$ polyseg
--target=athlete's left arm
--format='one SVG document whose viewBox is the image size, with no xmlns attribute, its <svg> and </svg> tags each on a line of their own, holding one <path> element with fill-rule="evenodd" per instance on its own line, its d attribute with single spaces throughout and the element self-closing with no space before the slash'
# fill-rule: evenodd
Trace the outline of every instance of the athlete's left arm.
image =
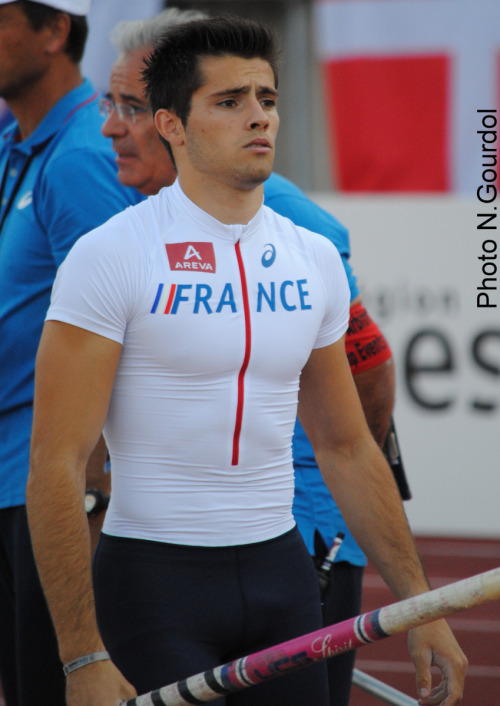
<svg viewBox="0 0 500 706">
<path fill-rule="evenodd" d="M 428 590 L 428 584 L 391 471 L 383 455 L 369 431 L 345 353 L 345 341 L 343 337 L 334 344 L 313 351 L 302 373 L 299 397 L 299 418 L 312 444 L 318 464 L 325 480 L 355 538 L 398 599 L 404 599 Z M 411 631 L 409 638 L 410 651 L 416 668 L 419 697 L 426 699 L 422 703 L 445 706 L 453 706 L 461 700 L 466 664 L 466 660 L 446 622 L 441 620 Z M 432 663 L 442 670 L 443 681 L 429 697 L 431 682 L 430 667 Z"/>
</svg>

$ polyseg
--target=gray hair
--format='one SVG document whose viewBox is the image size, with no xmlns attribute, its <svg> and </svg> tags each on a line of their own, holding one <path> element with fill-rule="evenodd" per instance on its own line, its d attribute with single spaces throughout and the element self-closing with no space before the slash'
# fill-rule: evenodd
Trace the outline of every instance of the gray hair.
<svg viewBox="0 0 500 706">
<path fill-rule="evenodd" d="M 122 54 L 149 47 L 154 47 L 170 27 L 178 25 L 194 20 L 200 20 L 208 18 L 208 14 L 194 10 L 182 10 L 173 7 L 166 9 L 156 16 L 145 20 L 125 21 L 119 22 L 112 31 L 110 37 L 113 44 L 118 50 Z"/>
</svg>

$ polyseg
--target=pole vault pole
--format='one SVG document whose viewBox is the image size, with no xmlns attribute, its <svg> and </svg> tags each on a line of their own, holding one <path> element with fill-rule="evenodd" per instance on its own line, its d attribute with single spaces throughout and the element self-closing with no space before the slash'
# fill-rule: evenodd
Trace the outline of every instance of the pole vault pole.
<svg viewBox="0 0 500 706">
<path fill-rule="evenodd" d="M 391 704 L 391 706 L 419 706 L 418 701 L 412 698 L 383 682 L 357 669 L 354 669 L 352 680 L 353 685 L 380 699 L 386 703 Z"/>
<path fill-rule="evenodd" d="M 494 599 L 500 598 L 500 567 L 361 615 L 331 626 L 318 630 L 179 681 L 152 692 L 121 703 L 121 706 L 187 706 L 207 702 L 280 676 L 294 670 L 362 646 Z"/>
</svg>

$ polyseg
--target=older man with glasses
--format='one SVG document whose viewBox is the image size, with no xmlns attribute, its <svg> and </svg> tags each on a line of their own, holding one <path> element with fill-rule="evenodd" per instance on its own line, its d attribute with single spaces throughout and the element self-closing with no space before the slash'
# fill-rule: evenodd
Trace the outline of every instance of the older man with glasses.
<svg viewBox="0 0 500 706">
<path fill-rule="evenodd" d="M 165 157 L 144 91 L 145 87 L 142 81 L 142 71 L 145 67 L 144 58 L 152 52 L 154 42 L 158 37 L 158 27 L 153 26 L 150 20 L 131 22 L 120 23 L 115 29 L 111 38 L 120 54 L 112 69 L 109 84 L 109 91 L 101 101 L 101 113 L 107 117 L 102 129 L 104 135 L 112 139 L 113 149 L 116 153 L 119 180 L 124 185 L 134 187 L 147 196 L 156 194 L 162 187 L 172 184 L 177 176 L 172 162 Z M 169 27 L 188 21 L 205 17 L 203 13 L 196 11 L 181 11 L 176 8 L 170 8 L 154 20 L 160 22 L 162 27 Z"/>
</svg>

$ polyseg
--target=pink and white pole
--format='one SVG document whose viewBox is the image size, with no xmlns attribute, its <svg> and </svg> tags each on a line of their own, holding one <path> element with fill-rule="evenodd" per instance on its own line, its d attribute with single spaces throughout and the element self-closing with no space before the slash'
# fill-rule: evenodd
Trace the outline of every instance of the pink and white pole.
<svg viewBox="0 0 500 706">
<path fill-rule="evenodd" d="M 208 702 L 224 695 L 236 692 L 322 660 L 449 615 L 500 597 L 500 567 L 492 570 L 373 611 L 285 642 L 201 673 L 122 703 L 121 706 L 187 706 Z"/>
</svg>

